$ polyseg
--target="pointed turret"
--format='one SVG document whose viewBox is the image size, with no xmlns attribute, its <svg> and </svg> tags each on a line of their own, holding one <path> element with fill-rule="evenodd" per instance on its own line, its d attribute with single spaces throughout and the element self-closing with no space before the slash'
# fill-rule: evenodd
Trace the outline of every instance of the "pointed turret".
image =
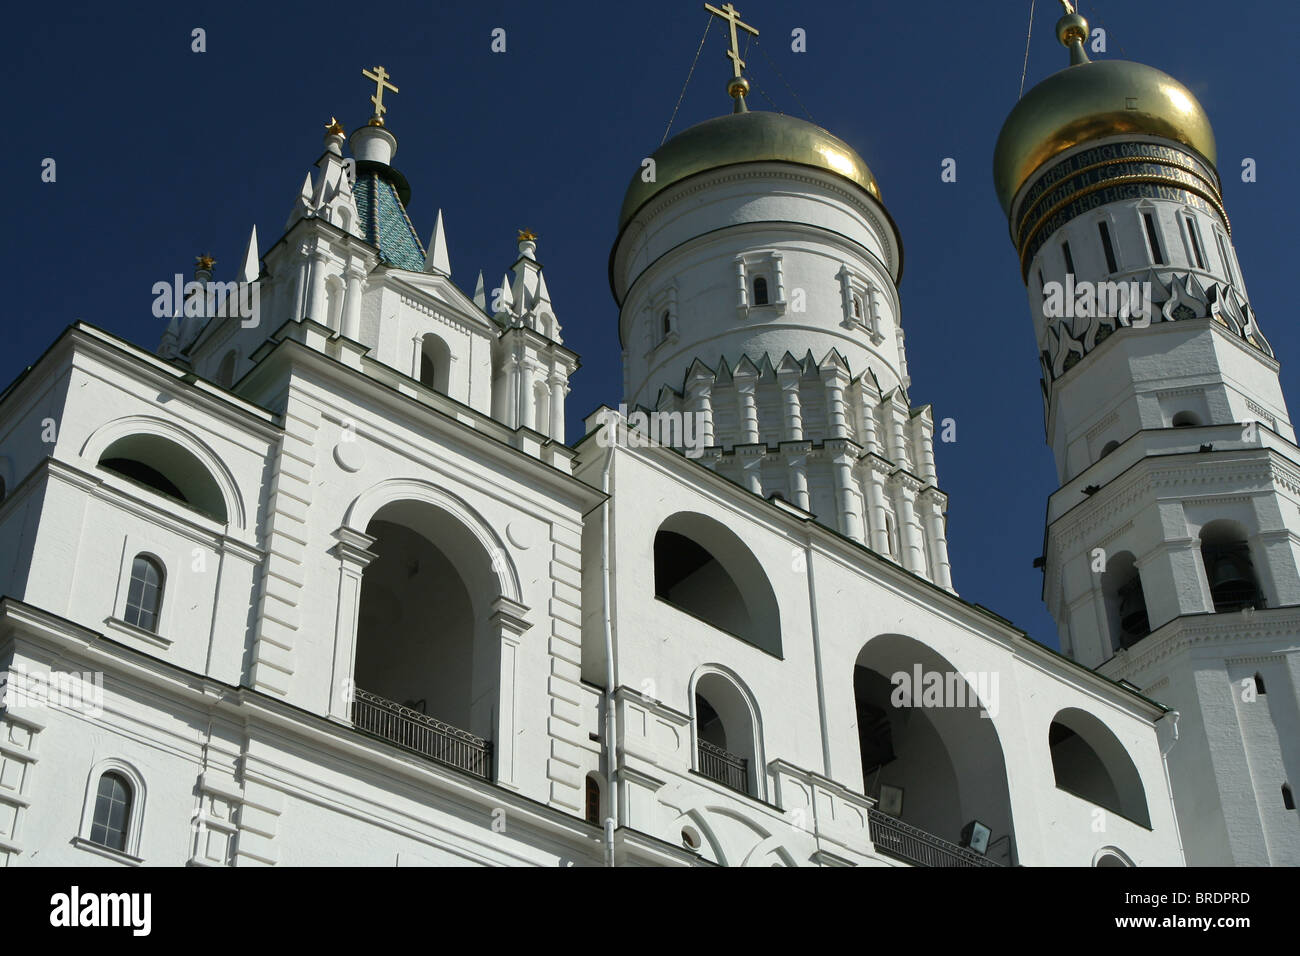
<svg viewBox="0 0 1300 956">
<path fill-rule="evenodd" d="M 474 304 L 484 311 L 487 312 L 487 304 L 485 286 L 483 271 L 480 269 L 478 275 L 473 297 Z"/>
<path fill-rule="evenodd" d="M 258 252 L 257 225 L 253 225 L 251 233 L 238 277 L 238 281 L 246 283 L 256 281 L 260 273 L 260 262 Z"/>
<path fill-rule="evenodd" d="M 438 209 L 434 230 L 429 244 L 424 266 L 424 273 L 439 274 L 450 277 L 451 272 L 448 248 L 445 234 L 442 210 Z"/>
</svg>

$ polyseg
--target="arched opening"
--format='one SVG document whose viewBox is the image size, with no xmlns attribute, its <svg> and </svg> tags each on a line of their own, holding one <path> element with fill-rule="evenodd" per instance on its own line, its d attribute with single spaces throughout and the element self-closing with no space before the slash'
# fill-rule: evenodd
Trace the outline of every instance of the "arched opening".
<svg viewBox="0 0 1300 956">
<path fill-rule="evenodd" d="M 230 388 L 234 383 L 237 358 L 237 351 L 232 349 L 225 354 L 219 366 L 217 374 L 217 384 L 224 388 Z"/>
<path fill-rule="evenodd" d="M 1245 529 L 1234 520 L 1219 520 L 1208 523 L 1201 531 L 1200 536 L 1202 558 L 1215 611 L 1222 613 L 1249 608 L 1262 608 L 1264 603 L 1251 557 Z"/>
<path fill-rule="evenodd" d="M 1189 411 L 1180 411 L 1174 415 L 1171 421 L 1171 426 L 1176 428 L 1193 427 L 1201 426 L 1202 422 L 1196 413 Z"/>
<path fill-rule="evenodd" d="M 769 304 L 768 284 L 765 277 L 760 276 L 753 279 L 753 304 L 758 307 Z"/>
<path fill-rule="evenodd" d="M 1146 602 L 1139 572 L 1135 564 L 1135 559 L 1131 552 L 1120 552 L 1111 557 L 1101 578 L 1102 590 L 1111 637 L 1112 649 L 1128 648 L 1151 633 Z"/>
<path fill-rule="evenodd" d="M 861 320 L 863 317 L 863 305 L 861 297 L 855 293 L 852 297 L 852 312 L 855 319 Z"/>
<path fill-rule="evenodd" d="M 226 503 L 219 486 L 203 464 L 187 450 L 166 438 L 150 434 L 135 434 L 116 439 L 100 455 L 98 467 L 179 502 L 223 524 L 227 521 Z"/>
<path fill-rule="evenodd" d="M 1291 787 L 1287 784 L 1282 784 L 1282 793 L 1284 808 L 1288 810 L 1295 810 L 1296 806 Z"/>
<path fill-rule="evenodd" d="M 1119 441 L 1112 440 L 1105 445 L 1102 449 L 1098 460 L 1105 458 L 1119 447 Z"/>
<path fill-rule="evenodd" d="M 759 757 L 756 729 L 757 719 L 745 692 L 729 677 L 717 672 L 706 672 L 696 681 L 693 701 L 697 767 L 699 773 L 731 789 L 754 796 L 760 796 L 759 786 L 762 767 Z"/>
<path fill-rule="evenodd" d="M 692 616 L 774 655 L 781 656 L 780 614 L 773 589 L 760 563 L 736 534 L 718 521 L 700 514 L 682 512 L 668 518 L 660 526 L 654 538 L 655 596 Z"/>
<path fill-rule="evenodd" d="M 431 759 L 489 779 L 491 773 L 489 740 L 495 735 L 500 684 L 500 643 L 489 620 L 500 589 L 490 558 L 473 533 L 455 517 L 430 503 L 400 500 L 382 507 L 368 524 L 366 533 L 375 539 L 369 550 L 377 556 L 363 572 L 355 656 L 353 719 L 356 726 Z"/>
<path fill-rule="evenodd" d="M 342 280 L 336 276 L 330 276 L 325 282 L 326 302 L 326 309 L 325 324 L 330 330 L 337 332 L 341 330 L 342 315 L 344 295 L 344 286 Z"/>
<path fill-rule="evenodd" d="M 1049 745 L 1057 787 L 1149 829 L 1150 819 L 1142 780 L 1129 754 L 1113 732 L 1096 716 L 1075 708 L 1067 708 L 1057 713 L 1049 728 Z"/>
<path fill-rule="evenodd" d="M 962 674 L 943 656 L 915 639 L 900 635 L 882 635 L 865 644 L 855 663 L 853 681 L 864 794 L 878 801 L 871 814 L 872 838 L 878 850 L 922 866 L 958 866 L 1013 862 L 1014 834 L 1005 758 L 991 714 L 997 714 L 998 687 L 996 674 Z M 987 849 L 983 857 L 966 847 L 976 823 L 988 829 Z M 924 831 L 924 837 L 915 837 L 908 828 Z"/>
<path fill-rule="evenodd" d="M 669 335 L 671 331 L 671 318 L 669 310 L 665 310 L 662 314 L 661 318 L 660 335 L 661 340 L 666 339 Z"/>
<path fill-rule="evenodd" d="M 1094 866 L 1098 868 L 1131 868 L 1133 864 L 1129 861 L 1117 851 L 1105 850 L 1098 854 L 1095 860 Z"/>
<path fill-rule="evenodd" d="M 418 378 L 421 384 L 444 394 L 448 394 L 451 359 L 450 349 L 442 338 L 432 333 L 423 336 L 421 343 Z"/>
</svg>

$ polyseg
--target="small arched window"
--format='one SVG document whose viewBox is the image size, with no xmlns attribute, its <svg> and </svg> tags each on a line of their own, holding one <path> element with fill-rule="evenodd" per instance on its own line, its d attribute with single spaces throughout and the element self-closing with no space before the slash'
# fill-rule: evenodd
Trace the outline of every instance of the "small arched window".
<svg viewBox="0 0 1300 956">
<path fill-rule="evenodd" d="M 1174 415 L 1171 421 L 1171 425 L 1176 428 L 1189 427 L 1195 427 L 1201 424 L 1199 418 L 1195 413 L 1188 411 L 1181 411 Z"/>
<path fill-rule="evenodd" d="M 1296 807 L 1291 787 L 1287 784 L 1283 784 L 1281 788 L 1285 810 L 1295 810 Z"/>
<path fill-rule="evenodd" d="M 1257 695 L 1261 696 L 1266 694 L 1265 684 L 1261 674 L 1257 672 L 1254 677 L 1255 690 Z"/>
<path fill-rule="evenodd" d="M 132 789 L 126 778 L 115 772 L 103 773 L 99 780 L 89 836 L 90 842 L 120 852 L 126 852 L 129 822 L 131 817 Z"/>
<path fill-rule="evenodd" d="M 586 777 L 585 798 L 585 818 L 587 822 L 598 825 L 600 821 L 601 801 L 601 789 L 595 774 L 590 774 Z"/>
<path fill-rule="evenodd" d="M 852 298 L 852 309 L 854 318 L 861 320 L 863 316 L 863 306 L 861 297 L 855 294 Z"/>
<path fill-rule="evenodd" d="M 161 564 L 149 556 L 140 553 L 133 560 L 124 619 L 129 624 L 153 632 L 157 632 L 165 576 Z"/>
<path fill-rule="evenodd" d="M 670 312 L 666 310 L 662 313 L 661 320 L 661 339 L 667 338 L 671 331 L 671 325 Z"/>
<path fill-rule="evenodd" d="M 7 492 L 7 487 L 3 476 L 0 476 L 0 502 L 3 502 L 6 496 Z"/>
<path fill-rule="evenodd" d="M 1119 447 L 1119 441 L 1111 441 L 1104 446 L 1099 456 L 1099 460 L 1109 455 Z"/>
<path fill-rule="evenodd" d="M 768 284 L 765 277 L 760 276 L 753 279 L 753 305 L 758 306 L 766 305 L 769 303 Z"/>
</svg>

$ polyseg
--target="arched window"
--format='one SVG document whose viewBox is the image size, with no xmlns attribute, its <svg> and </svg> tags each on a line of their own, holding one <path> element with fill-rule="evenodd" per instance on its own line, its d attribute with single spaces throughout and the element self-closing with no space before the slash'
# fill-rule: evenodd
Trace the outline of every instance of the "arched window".
<svg viewBox="0 0 1300 956">
<path fill-rule="evenodd" d="M 100 777 L 96 794 L 92 821 L 88 839 L 93 843 L 120 852 L 126 852 L 132 800 L 132 788 L 124 776 L 115 772 L 107 772 Z"/>
<path fill-rule="evenodd" d="M 237 358 L 237 352 L 232 349 L 226 353 L 220 364 L 217 375 L 217 384 L 225 388 L 229 388 L 233 385 L 235 377 L 235 370 Z"/>
<path fill-rule="evenodd" d="M 421 384 L 444 394 L 448 393 L 451 359 L 450 349 L 440 337 L 432 333 L 424 336 L 421 345 L 418 377 Z"/>
<path fill-rule="evenodd" d="M 852 310 L 854 318 L 861 320 L 863 317 L 863 306 L 861 297 L 855 293 L 852 298 Z"/>
<path fill-rule="evenodd" d="M 700 774 L 730 789 L 753 796 L 761 796 L 759 788 L 762 765 L 759 761 L 756 717 L 746 693 L 728 676 L 712 670 L 701 675 L 695 684 L 694 702 L 694 717 L 697 769 Z"/>
<path fill-rule="evenodd" d="M 1188 411 L 1181 411 L 1174 415 L 1171 421 L 1171 425 L 1176 428 L 1189 427 L 1195 427 L 1201 425 L 1200 419 L 1194 412 Z"/>
<path fill-rule="evenodd" d="M 1220 520 L 1209 523 L 1200 532 L 1202 558 L 1215 610 L 1220 613 L 1240 610 L 1247 607 L 1260 608 L 1264 604 L 1251 558 L 1244 528 L 1234 521 Z"/>
<path fill-rule="evenodd" d="M 765 277 L 760 276 L 753 279 L 753 305 L 758 306 L 766 305 L 769 303 L 768 284 Z"/>
<path fill-rule="evenodd" d="M 1295 810 L 1296 807 L 1291 787 L 1287 784 L 1283 784 L 1281 788 L 1285 810 Z"/>
<path fill-rule="evenodd" d="M 1049 728 L 1048 739 L 1057 787 L 1149 829 L 1151 824 L 1141 776 L 1124 746 L 1109 728 L 1096 716 L 1076 708 L 1067 708 L 1056 714 Z"/>
<path fill-rule="evenodd" d="M 654 538 L 655 597 L 706 623 L 774 655 L 781 656 L 780 616 L 775 594 L 761 564 L 736 533 L 714 519 L 698 514 L 681 512 L 663 521 Z"/>
<path fill-rule="evenodd" d="M 148 555 L 139 554 L 133 560 L 124 619 L 128 624 L 153 632 L 157 632 L 165 575 L 161 564 Z"/>
<path fill-rule="evenodd" d="M 588 774 L 585 783 L 585 818 L 587 822 L 598 825 L 600 821 L 601 805 L 601 790 L 599 782 L 595 774 Z"/>
<path fill-rule="evenodd" d="M 1265 684 L 1261 674 L 1257 672 L 1254 677 L 1255 690 L 1257 695 L 1261 696 L 1266 694 Z"/>
<path fill-rule="evenodd" d="M 1114 451 L 1119 447 L 1119 442 L 1112 440 L 1103 447 L 1098 460 L 1104 458 Z"/>
<path fill-rule="evenodd" d="M 219 486 L 203 464 L 188 451 L 172 441 L 154 434 L 134 434 L 114 440 L 99 457 L 98 467 L 165 496 L 176 500 L 222 524 L 227 522 L 226 502 Z"/>
<path fill-rule="evenodd" d="M 0 476 L 0 502 L 3 502 L 6 496 L 7 492 L 7 487 L 3 476 Z"/>
<path fill-rule="evenodd" d="M 661 319 L 661 340 L 667 338 L 671 331 L 671 319 L 669 310 L 665 310 L 662 314 Z"/>
</svg>

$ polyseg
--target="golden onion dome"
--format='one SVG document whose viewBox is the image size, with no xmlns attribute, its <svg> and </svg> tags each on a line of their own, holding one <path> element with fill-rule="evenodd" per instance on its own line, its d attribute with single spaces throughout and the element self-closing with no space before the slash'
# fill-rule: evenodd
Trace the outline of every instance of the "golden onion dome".
<svg viewBox="0 0 1300 956">
<path fill-rule="evenodd" d="M 994 153 L 994 179 L 998 198 L 1008 215 L 1017 192 L 1037 169 L 1057 155 L 1088 141 L 1119 134 L 1144 134 L 1175 141 L 1198 152 L 1213 165 L 1217 160 L 1214 134 L 1207 114 L 1191 92 L 1174 78 L 1152 67 L 1128 61 L 1090 62 L 1081 43 L 1089 34 L 1086 20 L 1073 13 L 1058 22 L 1057 32 L 1061 42 L 1072 50 L 1072 65 L 1040 82 L 1021 99 L 1003 125 Z"/>
<path fill-rule="evenodd" d="M 620 232 L 640 208 L 665 189 L 696 174 L 736 164 L 771 161 L 799 164 L 831 172 L 859 186 L 879 201 L 880 193 L 876 180 L 865 162 L 853 148 L 826 130 L 810 122 L 782 114 L 762 111 L 742 111 L 707 120 L 690 127 L 668 141 L 653 153 L 655 181 L 645 182 L 639 169 L 626 192 L 619 218 Z"/>
</svg>

